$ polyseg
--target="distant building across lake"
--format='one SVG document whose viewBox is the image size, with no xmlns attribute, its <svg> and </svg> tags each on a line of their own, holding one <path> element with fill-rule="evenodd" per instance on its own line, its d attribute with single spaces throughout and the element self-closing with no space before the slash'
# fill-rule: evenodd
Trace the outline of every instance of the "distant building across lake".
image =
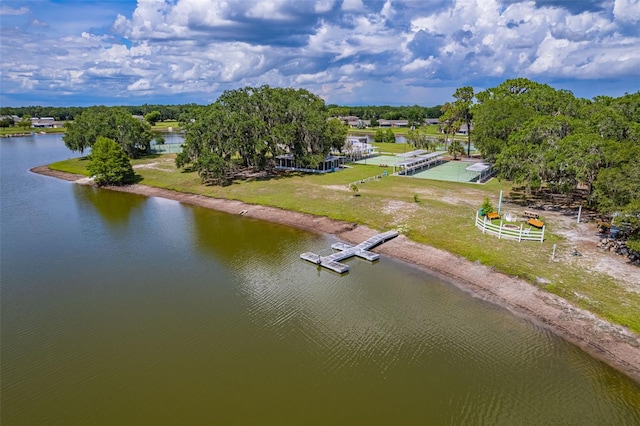
<svg viewBox="0 0 640 426">
<path fill-rule="evenodd" d="M 31 128 L 60 128 L 64 127 L 64 122 L 57 121 L 52 117 L 45 117 L 37 118 L 33 117 L 35 118 L 31 118 Z"/>
</svg>

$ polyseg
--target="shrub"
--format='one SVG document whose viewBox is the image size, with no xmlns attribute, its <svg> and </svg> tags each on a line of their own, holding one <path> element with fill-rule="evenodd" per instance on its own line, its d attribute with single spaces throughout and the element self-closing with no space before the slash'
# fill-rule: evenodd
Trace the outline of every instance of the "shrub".
<svg viewBox="0 0 640 426">
<path fill-rule="evenodd" d="M 494 211 L 494 209 L 489 198 L 487 197 L 486 196 L 480 208 L 481 212 L 482 215 L 486 215 Z"/>
<path fill-rule="evenodd" d="M 128 157 L 119 144 L 111 139 L 99 136 L 93 146 L 91 154 L 88 157 L 89 162 L 86 169 L 94 176 L 94 181 L 98 186 L 109 185 L 122 185 L 129 184 L 134 182 L 135 174 Z"/>
<path fill-rule="evenodd" d="M 640 253 L 640 236 L 637 237 L 632 239 L 627 240 L 627 248 L 638 253 Z"/>
</svg>

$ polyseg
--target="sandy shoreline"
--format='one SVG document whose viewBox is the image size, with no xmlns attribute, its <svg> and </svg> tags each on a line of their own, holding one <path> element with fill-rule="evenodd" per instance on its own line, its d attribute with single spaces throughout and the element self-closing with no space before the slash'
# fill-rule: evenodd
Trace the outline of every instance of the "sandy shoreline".
<svg viewBox="0 0 640 426">
<path fill-rule="evenodd" d="M 377 248 L 376 252 L 408 262 L 438 275 L 476 296 L 504 307 L 517 315 L 530 319 L 580 347 L 588 353 L 623 372 L 640 383 L 640 337 L 623 327 L 609 323 L 555 295 L 546 292 L 524 281 L 495 271 L 488 267 L 467 260 L 438 249 L 413 242 L 402 235 Z M 349 243 L 359 243 L 378 232 L 369 228 L 326 218 L 269 207 L 248 204 L 238 201 L 214 198 L 139 185 L 121 187 L 109 187 L 105 189 L 169 199 L 233 214 L 245 211 L 244 216 L 286 225 L 318 233 L 331 234 Z M 50 170 L 48 166 L 32 168 L 33 172 L 70 181 L 81 180 L 84 176 Z"/>
</svg>

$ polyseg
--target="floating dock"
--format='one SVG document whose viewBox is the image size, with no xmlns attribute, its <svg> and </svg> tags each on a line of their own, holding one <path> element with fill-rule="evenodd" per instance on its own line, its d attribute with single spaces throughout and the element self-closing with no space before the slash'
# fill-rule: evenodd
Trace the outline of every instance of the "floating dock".
<svg viewBox="0 0 640 426">
<path fill-rule="evenodd" d="M 349 271 L 349 266 L 339 262 L 350 257 L 357 256 L 373 262 L 379 258 L 379 254 L 368 251 L 374 247 L 398 236 L 398 231 L 389 231 L 384 233 L 376 235 L 355 246 L 340 242 L 332 244 L 333 249 L 338 251 L 328 256 L 323 256 L 310 252 L 303 253 L 299 256 L 303 259 L 341 274 Z"/>
</svg>

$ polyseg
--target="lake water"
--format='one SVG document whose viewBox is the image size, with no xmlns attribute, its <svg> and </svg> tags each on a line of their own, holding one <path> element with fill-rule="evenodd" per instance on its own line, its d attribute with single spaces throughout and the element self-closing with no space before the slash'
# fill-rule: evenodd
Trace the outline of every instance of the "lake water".
<svg viewBox="0 0 640 426">
<path fill-rule="evenodd" d="M 353 259 L 349 275 L 339 276 L 298 259 L 303 251 L 328 252 L 332 239 L 235 215 L 228 215 L 171 201 L 100 190 L 30 173 L 27 169 L 71 156 L 57 135 L 1 139 L 1 322 L 2 425 L 47 425 L 356 424 L 612 424 L 640 424 L 640 385 L 539 327 L 500 308 L 477 299 L 423 271 L 386 258 L 374 264 Z"/>
</svg>

